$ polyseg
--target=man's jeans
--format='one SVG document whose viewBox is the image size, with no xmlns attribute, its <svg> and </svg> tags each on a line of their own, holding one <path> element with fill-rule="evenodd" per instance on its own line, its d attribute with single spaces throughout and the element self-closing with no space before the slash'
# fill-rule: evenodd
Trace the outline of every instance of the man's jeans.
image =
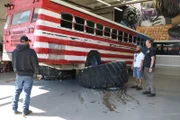
<svg viewBox="0 0 180 120">
<path fill-rule="evenodd" d="M 30 97 L 31 92 L 33 84 L 33 77 L 31 76 L 24 76 L 16 75 L 15 90 L 15 92 L 12 103 L 12 108 L 14 112 L 17 112 L 18 106 L 19 97 L 23 89 L 24 92 L 23 105 L 23 113 L 27 113 L 29 111 Z"/>
</svg>

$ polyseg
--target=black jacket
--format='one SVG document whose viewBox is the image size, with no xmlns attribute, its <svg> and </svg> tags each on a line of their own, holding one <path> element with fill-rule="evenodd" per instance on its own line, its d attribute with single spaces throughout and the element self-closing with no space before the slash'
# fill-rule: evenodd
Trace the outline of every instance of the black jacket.
<svg viewBox="0 0 180 120">
<path fill-rule="evenodd" d="M 37 56 L 34 50 L 32 49 L 30 49 L 29 45 L 17 45 L 16 49 L 13 51 L 12 56 L 12 62 L 14 70 L 18 75 L 27 76 L 33 76 L 35 74 L 39 74 L 39 65 Z"/>
</svg>

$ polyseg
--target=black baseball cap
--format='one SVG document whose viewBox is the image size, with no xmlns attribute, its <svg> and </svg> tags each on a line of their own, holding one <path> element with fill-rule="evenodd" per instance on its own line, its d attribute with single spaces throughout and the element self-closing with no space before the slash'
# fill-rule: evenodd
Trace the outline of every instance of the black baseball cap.
<svg viewBox="0 0 180 120">
<path fill-rule="evenodd" d="M 20 42 L 26 42 L 30 41 L 27 36 L 23 36 L 20 38 Z"/>
</svg>

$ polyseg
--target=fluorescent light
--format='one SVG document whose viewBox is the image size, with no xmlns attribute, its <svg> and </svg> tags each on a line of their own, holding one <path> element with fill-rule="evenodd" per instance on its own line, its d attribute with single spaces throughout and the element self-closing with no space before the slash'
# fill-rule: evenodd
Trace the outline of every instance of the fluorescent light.
<svg viewBox="0 0 180 120">
<path fill-rule="evenodd" d="M 114 9 L 121 11 L 123 11 L 123 10 L 117 7 L 114 7 Z"/>
<path fill-rule="evenodd" d="M 106 2 L 101 0 L 97 0 L 97 1 L 102 3 L 108 6 L 110 6 L 112 5 Z"/>
</svg>

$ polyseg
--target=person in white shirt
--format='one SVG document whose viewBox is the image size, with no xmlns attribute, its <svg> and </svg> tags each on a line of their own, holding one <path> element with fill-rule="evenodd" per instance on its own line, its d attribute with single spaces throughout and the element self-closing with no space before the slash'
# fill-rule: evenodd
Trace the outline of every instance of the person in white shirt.
<svg viewBox="0 0 180 120">
<path fill-rule="evenodd" d="M 136 51 L 134 55 L 134 60 L 132 65 L 133 73 L 133 77 L 137 78 L 136 79 L 135 84 L 130 88 L 136 88 L 138 90 L 142 90 L 142 77 L 143 65 L 144 57 L 145 57 L 143 53 L 142 52 L 142 48 L 139 44 L 136 48 Z"/>
</svg>

